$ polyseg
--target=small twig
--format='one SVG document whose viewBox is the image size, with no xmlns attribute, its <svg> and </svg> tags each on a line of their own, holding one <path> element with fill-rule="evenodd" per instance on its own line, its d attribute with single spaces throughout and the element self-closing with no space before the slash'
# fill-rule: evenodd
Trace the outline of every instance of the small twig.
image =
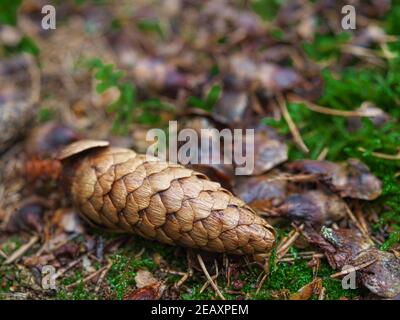
<svg viewBox="0 0 400 320">
<path fill-rule="evenodd" d="M 299 258 L 306 259 L 315 258 L 321 259 L 326 257 L 325 256 L 324 254 L 317 253 L 319 254 L 309 255 L 307 255 L 299 256 Z M 284 257 L 279 260 L 279 262 L 293 262 L 297 260 L 298 258 L 292 257 L 286 257 L 286 254 Z"/>
<path fill-rule="evenodd" d="M 215 275 L 211 277 L 214 281 L 218 278 L 219 274 L 218 267 L 216 260 L 214 260 L 215 267 L 216 269 L 216 273 Z M 209 286 L 210 282 L 207 280 L 202 287 L 199 292 L 201 293 Z"/>
<path fill-rule="evenodd" d="M 359 46 L 345 44 L 345 45 L 342 46 L 342 52 L 354 55 L 361 58 L 365 57 L 365 58 L 369 59 L 368 61 L 372 62 L 379 66 L 384 66 L 385 64 L 383 60 L 379 57 L 376 54 L 373 50 L 369 49 Z"/>
<path fill-rule="evenodd" d="M 112 267 L 112 263 L 110 260 L 107 265 L 103 271 L 101 273 L 96 285 L 95 290 L 96 295 L 100 289 L 102 283 L 106 275 L 111 268 Z"/>
<path fill-rule="evenodd" d="M 0 248 L 0 256 L 1 256 L 5 259 L 9 258 L 8 257 Z"/>
<path fill-rule="evenodd" d="M 200 254 L 197 254 L 198 261 L 205 275 L 213 288 L 218 295 L 222 300 L 226 300 L 225 298 L 220 291 L 208 272 L 203 260 Z"/>
<path fill-rule="evenodd" d="M 367 234 L 369 234 L 368 226 L 365 218 L 363 213 L 362 212 L 361 207 L 360 209 L 359 205 L 358 205 L 355 211 L 355 215 L 360 224 L 360 225 Z"/>
<path fill-rule="evenodd" d="M 377 158 L 388 160 L 394 160 L 392 161 L 400 160 L 400 150 L 398 153 L 394 155 L 377 152 L 371 152 L 371 155 Z M 366 148 L 360 147 L 357 149 L 361 152 L 365 152 L 368 150 L 364 149 Z"/>
<path fill-rule="evenodd" d="M 193 271 L 190 267 L 189 270 L 187 272 L 183 274 L 181 278 L 174 286 L 176 288 L 178 288 L 182 286 L 185 281 L 186 283 L 187 279 L 188 279 L 193 275 Z"/>
<path fill-rule="evenodd" d="M 206 290 L 209 285 L 210 285 L 210 281 L 208 279 L 203 285 L 199 291 L 200 294 L 204 292 L 205 288 Z M 217 277 L 217 273 L 216 275 L 211 276 L 211 279 L 215 281 Z"/>
<path fill-rule="evenodd" d="M 141 249 L 137 254 L 135 254 L 134 258 L 137 259 L 141 257 L 145 251 L 145 248 L 144 247 L 142 248 Z"/>
<path fill-rule="evenodd" d="M 292 229 L 287 236 L 283 237 L 280 241 L 277 246 L 277 253 L 283 245 L 287 242 L 288 238 L 292 237 L 296 230 L 294 229 Z"/>
<path fill-rule="evenodd" d="M 30 75 L 32 86 L 31 93 L 29 98 L 29 102 L 32 104 L 36 104 L 39 100 L 40 98 L 41 84 L 41 73 L 39 68 L 35 61 L 30 55 L 26 54 L 25 57 L 29 60 L 28 67 L 29 65 L 28 71 Z"/>
<path fill-rule="evenodd" d="M 394 59 L 397 57 L 397 54 L 392 52 L 389 48 L 387 44 L 388 43 L 384 43 L 380 45 L 380 46 L 382 50 L 382 55 L 385 59 L 389 60 Z"/>
<path fill-rule="evenodd" d="M 266 274 L 265 272 L 260 282 L 258 283 L 256 291 L 256 294 L 258 294 L 265 282 L 268 276 L 267 272 Z"/>
<path fill-rule="evenodd" d="M 375 258 L 370 261 L 366 262 L 355 267 L 348 268 L 336 273 L 333 274 L 329 277 L 332 278 L 336 278 L 340 276 L 345 275 L 350 273 L 355 272 L 368 266 L 376 262 L 376 260 Z"/>
<path fill-rule="evenodd" d="M 108 265 L 103 267 L 89 275 L 82 280 L 79 280 L 65 287 L 67 289 L 73 288 L 81 283 L 85 283 L 89 281 L 97 276 L 112 266 L 111 265 L 110 262 Z"/>
<path fill-rule="evenodd" d="M 69 236 L 58 243 L 54 243 L 54 239 L 49 240 L 49 241 L 44 243 L 34 255 L 35 256 L 39 256 L 44 252 L 50 253 L 79 236 L 78 232 Z"/>
<path fill-rule="evenodd" d="M 370 237 L 368 231 L 369 230 L 364 230 L 364 229 L 360 223 L 356 218 L 346 203 L 345 205 L 346 211 L 349 217 L 356 226 L 360 231 L 368 240 L 370 243 L 374 245 L 374 243 Z"/>
<path fill-rule="evenodd" d="M 319 300 L 324 300 L 325 298 L 326 288 L 324 287 L 322 287 L 319 294 L 318 299 Z"/>
<path fill-rule="evenodd" d="M 315 112 L 321 113 L 324 114 L 336 116 L 351 117 L 372 117 L 380 115 L 376 112 L 378 111 L 370 110 L 340 110 L 324 107 L 317 105 L 305 100 L 302 98 L 296 95 L 290 94 L 287 99 L 291 102 L 304 104 L 307 108 Z"/>
<path fill-rule="evenodd" d="M 311 256 L 319 254 L 318 252 L 314 251 L 300 251 L 302 252 L 294 253 L 289 253 L 285 254 L 285 257 L 296 256 L 301 256 L 299 257 L 307 256 Z"/>
<path fill-rule="evenodd" d="M 319 161 L 321 161 L 325 159 L 329 151 L 329 148 L 327 147 L 325 147 L 318 156 L 317 159 Z"/>
<path fill-rule="evenodd" d="M 293 137 L 293 139 L 295 143 L 300 149 L 301 150 L 306 153 L 310 153 L 308 148 L 305 144 L 297 127 L 293 121 L 287 108 L 286 102 L 282 96 L 278 96 L 277 98 L 278 102 L 278 106 L 279 106 L 282 113 L 282 115 L 287 123 L 290 131 Z"/>
<path fill-rule="evenodd" d="M 178 275 L 183 276 L 187 274 L 187 272 L 178 271 L 170 269 L 160 268 L 160 271 L 166 273 L 174 275 Z"/>
<path fill-rule="evenodd" d="M 227 280 L 227 287 L 230 287 L 230 283 L 231 279 L 230 280 L 231 273 L 231 269 L 230 267 L 228 255 L 225 253 L 223 253 L 223 258 L 225 271 L 225 275 Z"/>
<path fill-rule="evenodd" d="M 302 174 L 294 175 L 288 174 L 284 173 L 286 174 L 281 174 L 276 176 L 276 177 L 267 178 L 266 181 L 270 182 L 277 181 L 282 181 L 280 180 L 289 181 L 293 181 L 298 182 L 296 181 L 303 182 L 310 181 L 314 180 L 320 176 L 319 174 Z"/>
<path fill-rule="evenodd" d="M 290 237 L 288 236 L 287 240 L 279 247 L 278 247 L 276 256 L 277 258 L 277 262 L 285 255 L 291 246 L 296 240 L 300 235 L 300 230 L 303 230 L 304 226 L 305 225 L 302 225 L 298 228 L 296 228 L 292 235 Z"/>
<path fill-rule="evenodd" d="M 15 251 L 8 257 L 4 263 L 4 265 L 10 264 L 17 260 L 22 256 L 39 240 L 39 236 L 35 235 L 33 236 L 32 236 L 26 244 L 22 245 L 19 249 Z"/>
<path fill-rule="evenodd" d="M 84 256 L 82 256 L 77 259 L 71 262 L 66 266 L 63 268 L 59 269 L 56 273 L 54 277 L 56 279 L 72 268 L 80 262 L 82 261 L 83 257 Z"/>
</svg>

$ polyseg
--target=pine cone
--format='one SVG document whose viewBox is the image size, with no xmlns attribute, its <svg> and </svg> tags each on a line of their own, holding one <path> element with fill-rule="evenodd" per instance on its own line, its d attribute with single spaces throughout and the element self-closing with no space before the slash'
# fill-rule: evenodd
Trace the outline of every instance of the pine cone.
<svg viewBox="0 0 400 320">
<path fill-rule="evenodd" d="M 63 161 L 63 179 L 74 204 L 85 219 L 95 225 L 115 231 L 134 233 L 149 239 L 154 239 L 167 244 L 201 249 L 216 252 L 223 252 L 241 255 L 253 254 L 258 259 L 265 257 L 274 245 L 275 231 L 264 219 L 256 215 L 252 209 L 217 183 L 211 181 L 204 175 L 178 164 L 161 161 L 156 158 L 138 154 L 129 149 L 110 147 L 108 142 L 103 141 L 83 140 L 74 143 L 65 148 L 58 158 Z"/>
</svg>

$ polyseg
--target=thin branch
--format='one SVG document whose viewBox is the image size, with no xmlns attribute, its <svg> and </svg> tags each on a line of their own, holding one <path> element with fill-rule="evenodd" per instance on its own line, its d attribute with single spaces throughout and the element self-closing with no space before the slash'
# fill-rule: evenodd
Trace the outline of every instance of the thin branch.
<svg viewBox="0 0 400 320">
<path fill-rule="evenodd" d="M 301 234 L 300 231 L 303 230 L 304 226 L 305 225 L 301 225 L 298 229 L 297 227 L 292 234 L 288 236 L 285 242 L 281 242 L 280 246 L 278 246 L 276 256 L 277 258 L 277 262 L 284 256 L 292 245 L 297 239 L 300 235 Z"/>
<path fill-rule="evenodd" d="M 327 147 L 325 147 L 318 156 L 317 159 L 319 161 L 325 160 L 326 157 L 329 151 L 329 148 Z"/>
<path fill-rule="evenodd" d="M 324 300 L 325 298 L 326 288 L 324 287 L 322 287 L 319 294 L 318 299 L 319 300 Z"/>
<path fill-rule="evenodd" d="M 211 277 L 214 281 L 218 278 L 219 274 L 218 266 L 216 260 L 214 260 L 214 264 L 216 269 L 216 273 L 215 275 Z M 202 287 L 199 292 L 201 293 L 209 286 L 210 282 L 207 280 Z"/>
<path fill-rule="evenodd" d="M 94 278 L 100 274 L 104 271 L 112 267 L 110 262 L 109 264 L 94 272 L 86 277 L 83 280 L 79 280 L 65 287 L 67 289 L 73 288 L 81 283 L 85 283 L 89 281 Z"/>
<path fill-rule="evenodd" d="M 110 260 L 107 265 L 103 271 L 101 273 L 96 285 L 95 291 L 96 295 L 100 289 L 100 287 L 106 275 L 111 268 L 112 267 L 112 263 Z"/>
<path fill-rule="evenodd" d="M 26 244 L 22 245 L 19 249 L 15 251 L 8 257 L 4 263 L 4 265 L 10 264 L 17 260 L 22 256 L 39 240 L 39 236 L 35 235 L 30 238 L 30 239 Z"/>
<path fill-rule="evenodd" d="M 299 147 L 299 149 L 306 153 L 309 153 L 309 150 L 307 146 L 306 146 L 296 125 L 293 121 L 287 108 L 286 102 L 282 96 L 278 96 L 277 98 L 278 104 L 282 113 L 282 115 L 287 123 L 294 140 L 295 144 Z"/>
<path fill-rule="evenodd" d="M 371 155 L 377 158 L 379 158 L 387 160 L 394 160 L 392 161 L 400 160 L 400 150 L 398 153 L 393 155 L 389 154 L 382 153 L 378 152 L 371 152 Z M 366 148 L 360 147 L 357 149 L 361 152 L 365 152 L 368 150 L 364 149 Z"/>
<path fill-rule="evenodd" d="M 193 271 L 190 267 L 189 269 L 186 273 L 182 275 L 181 279 L 176 283 L 174 285 L 175 288 L 178 288 L 182 286 L 184 282 L 185 282 L 193 275 Z"/>
<path fill-rule="evenodd" d="M 345 205 L 346 211 L 349 217 L 356 226 L 361 232 L 368 240 L 370 243 L 374 245 L 374 243 L 372 239 L 371 239 L 369 235 L 368 230 L 365 230 L 363 227 L 354 215 L 352 211 L 350 209 L 346 203 Z"/>
<path fill-rule="evenodd" d="M 378 111 L 374 110 L 339 110 L 320 106 L 305 100 L 297 95 L 289 94 L 287 99 L 291 102 L 296 103 L 301 103 L 305 105 L 309 109 L 315 112 L 330 115 L 336 116 L 351 117 L 370 117 L 379 116 Z"/>
<path fill-rule="evenodd" d="M 275 177 L 267 178 L 266 181 L 270 182 L 283 180 L 286 181 L 295 181 L 303 182 L 316 180 L 320 175 L 318 174 L 301 174 L 293 175 L 285 173 L 284 173 L 276 176 Z"/>
<path fill-rule="evenodd" d="M 80 262 L 82 261 L 83 257 L 84 256 L 82 256 L 77 259 L 71 262 L 66 266 L 63 268 L 58 270 L 55 275 L 54 278 L 56 279 L 72 268 Z"/>
<path fill-rule="evenodd" d="M 9 258 L 8 257 L 0 248 L 0 256 L 1 256 L 5 259 Z"/>
<path fill-rule="evenodd" d="M 226 300 L 225 298 L 220 291 L 208 272 L 203 260 L 200 254 L 197 254 L 198 261 L 203 271 L 211 285 L 215 291 L 222 300 Z"/>
<path fill-rule="evenodd" d="M 265 282 L 268 276 L 267 272 L 266 274 L 265 272 L 261 280 L 258 284 L 257 287 L 256 294 L 258 294 Z"/>
<path fill-rule="evenodd" d="M 355 267 L 348 268 L 336 273 L 333 274 L 329 277 L 332 278 L 336 278 L 342 276 L 342 275 L 346 275 L 350 273 L 355 272 L 368 266 L 376 262 L 376 260 L 375 258 L 370 261 L 366 262 Z"/>
</svg>

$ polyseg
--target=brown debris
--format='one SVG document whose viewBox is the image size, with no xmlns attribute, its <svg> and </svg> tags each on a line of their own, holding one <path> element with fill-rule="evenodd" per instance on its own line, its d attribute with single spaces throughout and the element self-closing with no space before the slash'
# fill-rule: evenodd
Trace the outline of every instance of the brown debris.
<svg viewBox="0 0 400 320">
<path fill-rule="evenodd" d="M 165 289 L 165 286 L 160 282 L 156 282 L 156 283 L 140 288 L 131 292 L 127 294 L 123 297 L 123 300 L 159 300 L 161 297 Z"/>
<path fill-rule="evenodd" d="M 285 198 L 282 205 L 277 208 L 278 211 L 283 214 L 288 216 L 292 221 L 303 221 L 310 224 L 318 226 L 330 224 L 333 222 L 343 219 L 346 215 L 346 203 L 338 196 L 329 192 L 325 192 L 320 190 L 310 190 L 300 194 L 292 194 Z"/>
<path fill-rule="evenodd" d="M 254 169 L 252 173 L 254 175 L 258 175 L 266 172 L 278 165 L 286 161 L 288 157 L 288 148 L 286 144 L 282 140 L 282 139 L 276 132 L 273 128 L 260 124 L 254 128 L 254 145 L 249 146 L 254 152 Z M 246 151 L 246 146 L 243 146 L 243 152 L 247 152 Z M 246 140 L 243 138 L 244 142 Z"/>
<path fill-rule="evenodd" d="M 158 280 L 154 277 L 152 273 L 147 270 L 141 269 L 136 272 L 135 280 L 137 288 L 141 288 L 152 285 L 158 282 Z"/>
<path fill-rule="evenodd" d="M 33 198 L 25 201 L 25 202 L 18 211 L 14 213 L 6 226 L 5 231 L 12 233 L 20 231 L 34 231 L 40 234 L 43 232 L 44 216 L 46 210 L 48 206 L 44 200 L 39 198 Z"/>
<path fill-rule="evenodd" d="M 20 135 L 26 131 L 27 125 L 34 117 L 36 105 L 38 103 L 40 92 L 40 72 L 33 58 L 29 55 L 21 55 L 13 58 L 3 59 L 0 60 L 0 128 L 1 133 L 0 140 L 0 153 L 4 152 Z"/>
<path fill-rule="evenodd" d="M 255 205 L 259 208 L 261 203 L 265 206 L 270 208 L 279 205 L 287 195 L 287 180 L 283 179 L 279 179 L 279 173 L 272 171 L 265 175 L 246 177 L 240 177 L 236 179 L 236 183 L 234 190 L 238 197 L 251 206 Z"/>
<path fill-rule="evenodd" d="M 30 134 L 26 142 L 26 150 L 29 155 L 33 156 L 37 156 L 39 158 L 47 158 L 52 156 L 62 148 L 71 143 L 79 139 L 79 135 L 72 129 L 66 126 L 59 124 L 55 122 L 49 122 L 45 124 L 34 129 Z"/>
<path fill-rule="evenodd" d="M 393 253 L 381 251 L 373 248 L 361 252 L 349 261 L 349 265 L 356 266 L 366 261 L 375 260 L 375 262 L 362 269 L 357 273 L 360 279 L 360 282 L 373 293 L 384 298 L 394 298 L 400 294 L 400 258 L 395 256 Z"/>
<path fill-rule="evenodd" d="M 332 191 L 336 192 L 342 197 L 347 197 L 368 200 L 374 200 L 381 194 L 382 190 L 381 181 L 372 174 L 370 172 L 367 166 L 357 159 L 349 159 L 345 162 L 341 163 L 335 163 L 327 161 L 309 160 L 298 160 L 287 164 L 286 167 L 292 172 L 299 172 L 320 175 L 320 180 L 326 183 Z"/>
<path fill-rule="evenodd" d="M 314 294 L 318 294 L 321 292 L 322 288 L 322 279 L 318 278 L 315 278 L 315 279 L 298 290 L 299 291 L 290 295 L 290 300 L 309 300 Z"/>
</svg>

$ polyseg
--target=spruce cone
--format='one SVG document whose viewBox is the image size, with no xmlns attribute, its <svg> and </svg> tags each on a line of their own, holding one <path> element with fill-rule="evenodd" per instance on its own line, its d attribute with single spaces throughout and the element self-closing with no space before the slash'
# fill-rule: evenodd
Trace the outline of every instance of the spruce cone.
<svg viewBox="0 0 400 320">
<path fill-rule="evenodd" d="M 84 218 L 95 225 L 115 231 L 134 233 L 149 239 L 154 239 L 167 244 L 201 249 L 216 252 L 223 252 L 241 255 L 253 254 L 258 259 L 266 257 L 274 244 L 275 236 L 274 229 L 262 218 L 256 215 L 252 209 L 217 183 L 209 180 L 205 175 L 179 165 L 138 154 L 129 149 L 110 147 L 108 142 L 103 141 L 83 140 L 74 143 L 65 148 L 58 158 L 63 161 L 63 179 L 73 202 Z"/>
</svg>

